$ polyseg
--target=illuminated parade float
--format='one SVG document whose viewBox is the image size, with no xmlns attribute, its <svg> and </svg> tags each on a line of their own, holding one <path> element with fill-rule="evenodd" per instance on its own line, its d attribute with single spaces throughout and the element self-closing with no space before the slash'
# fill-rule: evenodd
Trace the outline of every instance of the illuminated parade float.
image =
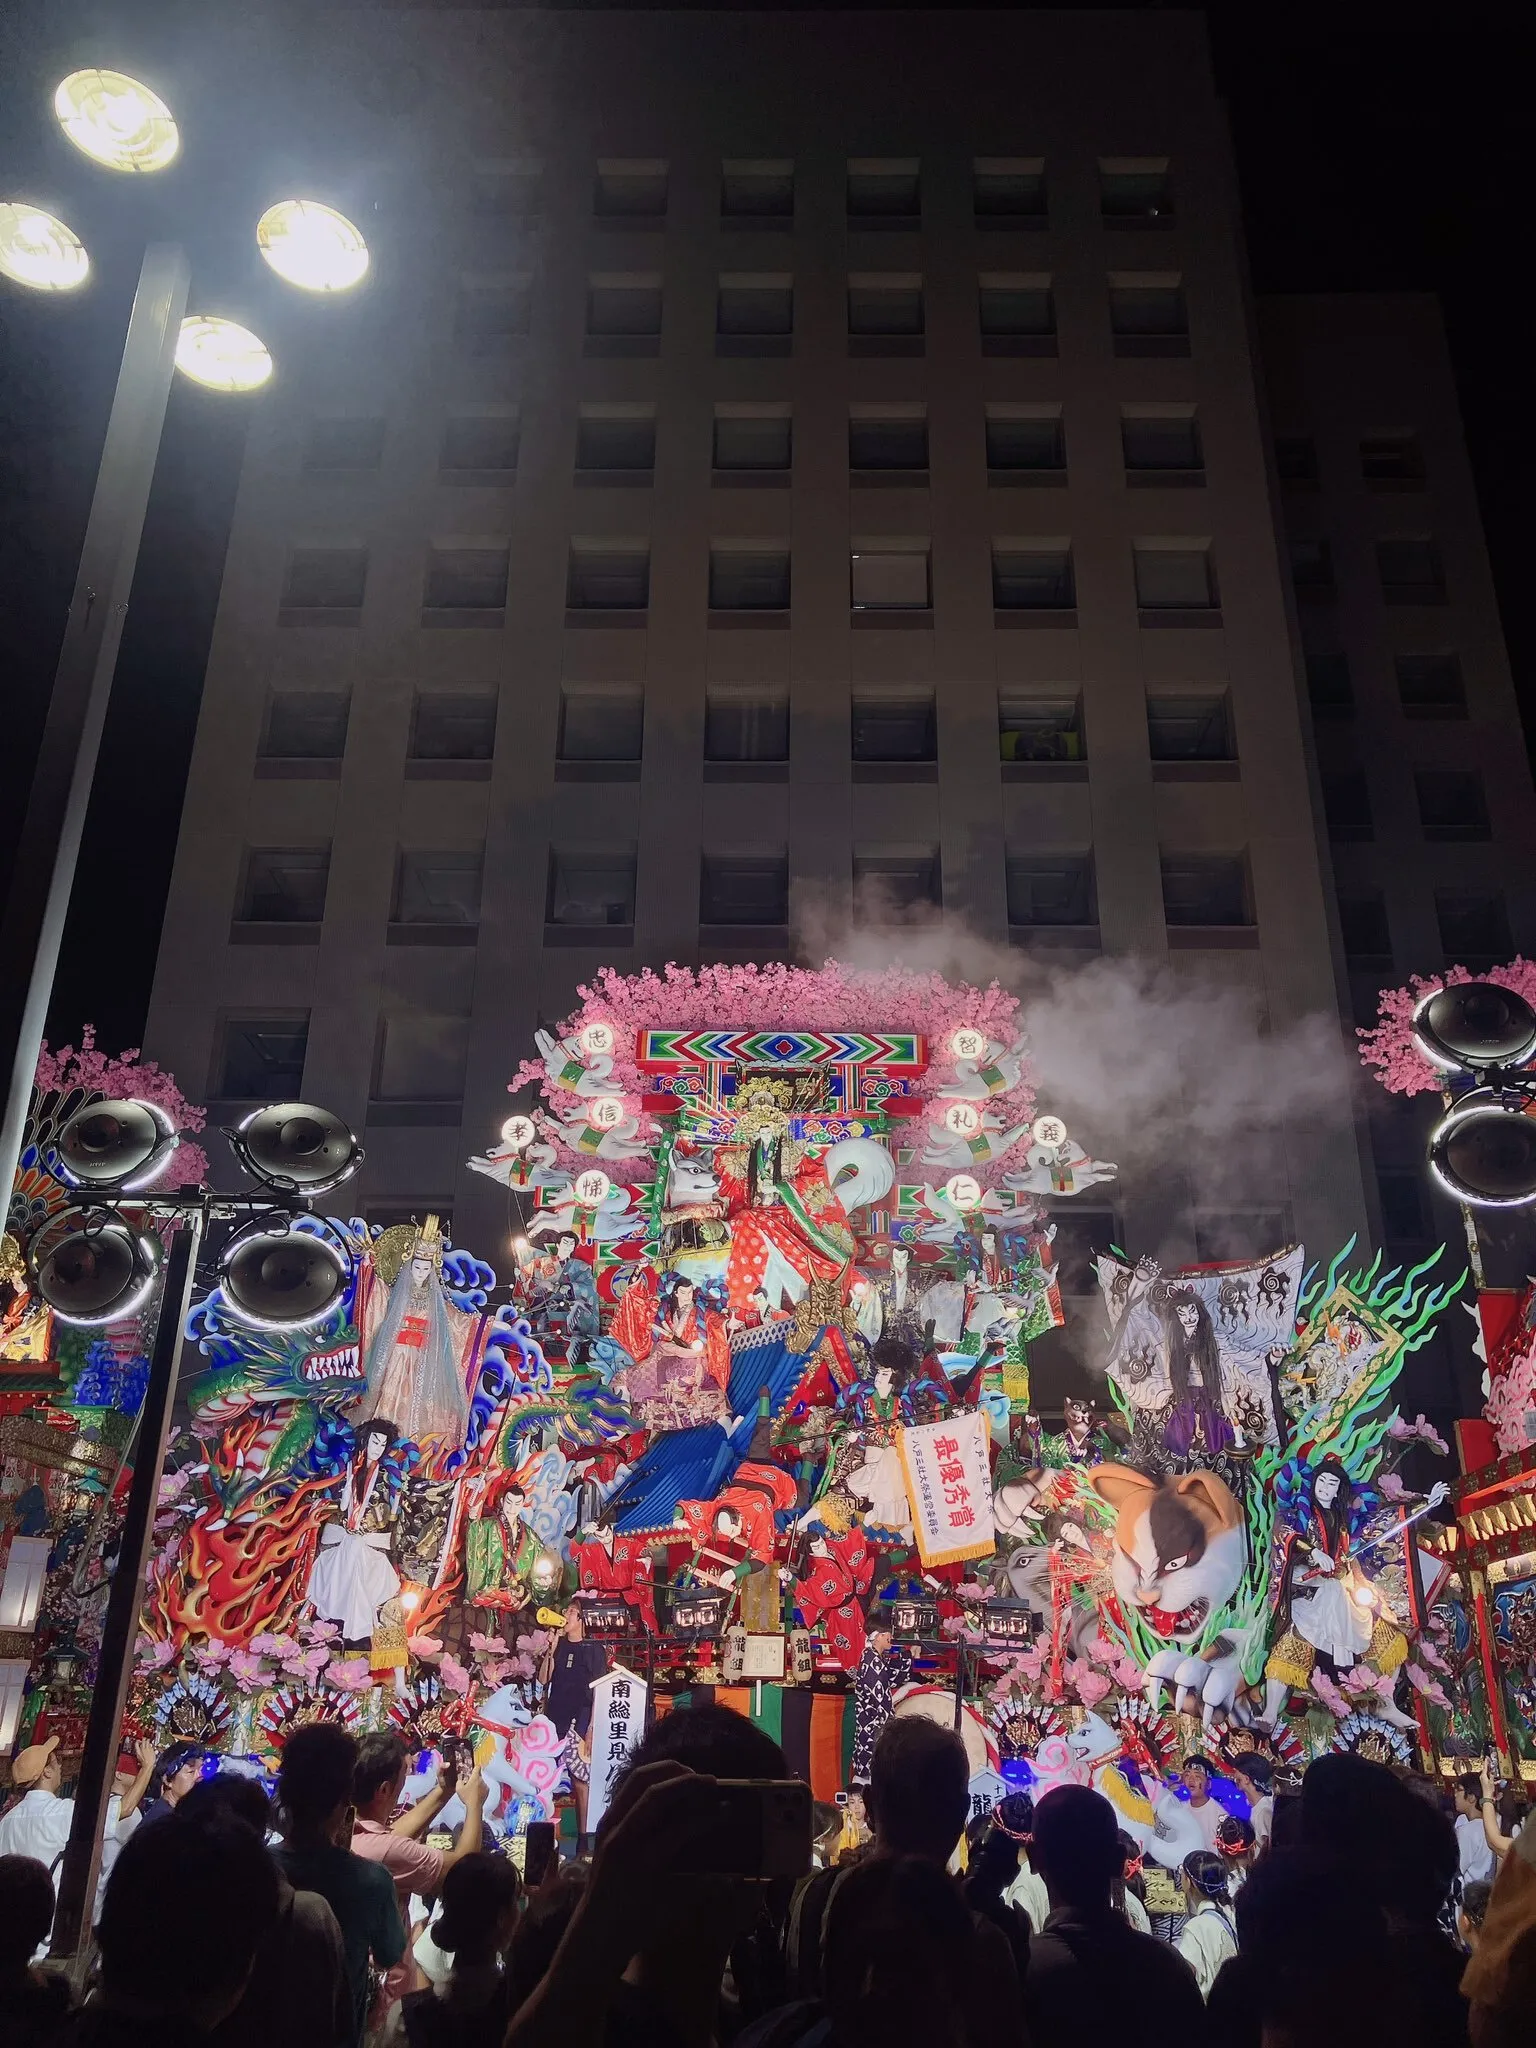
<svg viewBox="0 0 1536 2048">
<path fill-rule="evenodd" d="M 1457 1272 L 1287 1244 L 1254 1261 L 1165 1272 L 1132 1247 L 1100 1257 L 1103 1384 L 1047 1424 L 1031 1405 L 1030 1346 L 1063 1321 L 1051 1214 L 1115 1168 L 1088 1156 L 1034 1092 L 1014 996 L 899 970 L 866 976 L 831 965 L 603 975 L 511 1081 L 519 1106 L 474 1168 L 505 1187 L 518 1227 L 506 1276 L 446 1240 L 436 1216 L 379 1232 L 322 1199 L 289 1232 L 327 1247 L 337 1299 L 301 1325 L 255 1316 L 230 1253 L 190 1313 L 177 1412 L 161 1484 L 125 1734 L 185 1738 L 270 1765 L 293 1727 L 320 1718 L 400 1730 L 419 1751 L 461 1738 L 484 1764 L 498 1833 L 568 1807 L 589 1827 L 645 1722 L 683 1697 L 723 1699 L 770 1730 L 821 1799 L 858 1786 L 885 1718 L 920 1713 L 962 1728 L 980 1804 L 1016 1786 L 1093 1782 L 1113 1798 L 1126 1829 L 1170 1868 L 1197 1844 L 1158 1779 L 1185 1749 L 1294 1767 L 1332 1747 L 1452 1769 L 1494 1747 L 1532 1777 L 1536 1455 L 1529 1442 L 1536 1308 L 1517 1298 L 1502 1322 L 1486 1470 L 1430 1487 L 1420 1470 L 1449 1447 L 1393 1400 L 1399 1373 L 1462 1287 Z M 154 1311 L 84 1328 L 45 1307 L 19 1254 L 6 1267 L 0 1730 L 7 1751 L 54 1733 L 80 1754 Z M 64 1203 L 54 1136 L 90 1097 L 145 1096 L 140 1071 L 85 1055 L 44 1072 L 12 1230 L 32 1242 Z M 547 1673 L 560 1632 L 593 1645 L 594 1714 L 586 1737 L 552 1717 Z M 142 1187 L 115 1203 L 149 1235 L 178 1227 Z M 167 1123 L 189 1134 L 200 1118 L 155 1076 Z M 184 1143 L 167 1185 L 203 1174 Z"/>
</svg>

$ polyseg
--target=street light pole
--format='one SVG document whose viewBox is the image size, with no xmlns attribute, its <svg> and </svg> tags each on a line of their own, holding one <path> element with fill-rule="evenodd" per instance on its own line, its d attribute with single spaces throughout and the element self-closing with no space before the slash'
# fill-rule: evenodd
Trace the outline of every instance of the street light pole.
<svg viewBox="0 0 1536 2048">
<path fill-rule="evenodd" d="M 47 1016 L 168 399 L 179 332 L 186 307 L 191 272 L 185 252 L 174 244 L 150 244 L 143 259 L 49 708 L 16 852 L 13 876 L 0 925 L 0 959 L 9 964 L 0 987 L 0 1050 L 7 1072 L 7 1095 L 0 1135 L 0 1219 L 9 1205 Z"/>
<path fill-rule="evenodd" d="M 208 1204 L 195 1190 L 186 1190 L 190 1198 L 177 1227 L 168 1258 L 149 1375 L 138 1421 L 138 1442 L 125 1509 L 118 1560 L 111 1580 L 97 1659 L 97 1671 L 74 1801 L 70 1833 L 60 1868 L 50 1953 L 54 1958 L 76 1957 L 90 1928 L 103 1845 L 103 1825 L 114 1775 L 162 1474 L 199 1249 L 206 1224 Z"/>
</svg>

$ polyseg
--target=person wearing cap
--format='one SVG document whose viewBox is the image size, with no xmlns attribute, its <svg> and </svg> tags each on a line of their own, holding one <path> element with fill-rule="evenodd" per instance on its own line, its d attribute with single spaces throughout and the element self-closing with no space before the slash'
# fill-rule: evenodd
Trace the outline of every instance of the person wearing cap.
<svg viewBox="0 0 1536 2048">
<path fill-rule="evenodd" d="M 59 1867 L 70 1836 L 75 1802 L 58 1794 L 63 1772 L 58 1756 L 59 1738 L 55 1736 L 21 1750 L 11 1762 L 11 1782 L 23 1795 L 0 1820 L 0 1855 L 28 1856 L 42 1863 L 48 1870 L 56 1892 Z M 134 1748 L 140 1769 L 126 1792 L 108 1797 L 103 1830 L 109 1842 L 129 1831 L 124 1824 L 130 1821 L 137 1826 L 137 1812 L 155 1765 L 154 1745 L 142 1741 Z"/>
<path fill-rule="evenodd" d="M 1238 1944 L 1230 1906 L 1230 1887 L 1226 1862 L 1220 1853 L 1201 1850 L 1187 1856 L 1180 1869 L 1189 1912 L 1174 1947 L 1193 1969 L 1203 1997 L 1208 1998 L 1219 1969 L 1237 1950 Z"/>
</svg>

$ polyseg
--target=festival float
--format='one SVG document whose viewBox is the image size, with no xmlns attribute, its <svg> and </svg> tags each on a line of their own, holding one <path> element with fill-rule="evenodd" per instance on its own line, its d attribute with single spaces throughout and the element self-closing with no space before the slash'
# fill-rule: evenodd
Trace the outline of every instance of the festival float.
<svg viewBox="0 0 1536 2048">
<path fill-rule="evenodd" d="M 339 1307 L 305 1328 L 256 1328 L 217 1286 L 193 1307 L 129 1705 L 130 1732 L 186 1738 L 270 1766 L 293 1727 L 317 1719 L 398 1730 L 422 1753 L 466 1742 L 487 1773 L 489 1824 L 508 1835 L 570 1803 L 589 1828 L 646 1722 L 683 1699 L 723 1699 L 770 1731 L 820 1799 L 858 1789 L 886 1717 L 923 1713 L 963 1732 L 979 1807 L 1013 1787 L 1092 1782 L 1114 1799 L 1127 1829 L 1170 1868 L 1197 1842 L 1164 1773 L 1191 1746 L 1232 1763 L 1255 1750 L 1285 1768 L 1337 1747 L 1404 1763 L 1471 1754 L 1447 1735 L 1494 1712 L 1498 1628 L 1529 1634 L 1531 1593 L 1499 1605 L 1519 1539 L 1458 1553 L 1441 1483 L 1415 1488 L 1407 1474 L 1447 1444 L 1392 1398 L 1405 1358 L 1428 1340 L 1463 1276 L 1284 1244 L 1260 1260 L 1168 1271 L 1130 1249 L 1098 1259 L 1100 1387 L 1047 1419 L 1031 1403 L 1030 1347 L 1065 1319 L 1052 1244 L 1060 1205 L 1113 1176 L 1036 1097 L 1013 995 L 900 970 L 864 975 L 831 964 L 602 974 L 511 1077 L 512 1113 L 473 1168 L 505 1188 L 518 1224 L 506 1276 L 448 1241 L 436 1216 L 384 1231 L 336 1214 L 304 1216 L 350 1275 Z M 131 1339 L 96 1340 L 92 1370 L 29 1325 L 22 1434 L 6 1438 L 4 1486 L 12 1532 L 41 1588 L 34 1633 L 15 1647 L 10 1746 L 66 1712 L 59 1645 L 75 1700 L 90 1681 L 90 1590 L 110 1568 L 112 1459 L 93 1483 L 34 1457 L 40 1432 L 91 1470 L 131 1413 Z M 589 1735 L 556 1729 L 546 1677 L 559 1632 L 603 1646 Z"/>
</svg>

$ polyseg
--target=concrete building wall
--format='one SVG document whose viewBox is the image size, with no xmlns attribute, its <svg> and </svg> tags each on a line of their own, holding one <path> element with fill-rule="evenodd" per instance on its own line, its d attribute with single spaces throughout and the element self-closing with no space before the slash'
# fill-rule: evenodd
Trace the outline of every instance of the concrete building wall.
<svg viewBox="0 0 1536 2048">
<path fill-rule="evenodd" d="M 943 918 L 991 943 L 1076 959 L 1136 952 L 1252 990 L 1272 1028 L 1339 1007 L 1326 852 L 1319 847 L 1287 582 L 1244 287 L 1235 189 L 1199 18 L 1192 14 L 512 15 L 366 13 L 313 19 L 315 73 L 354 76 L 386 186 L 374 281 L 354 305 L 307 312 L 249 442 L 145 1045 L 222 1114 L 238 1109 L 224 1061 L 230 1021 L 308 1022 L 302 1088 L 367 1130 L 359 1200 L 376 1211 L 451 1206 L 457 1239 L 496 1258 L 509 1230 L 506 1196 L 461 1165 L 495 1133 L 513 1068 L 596 968 L 771 955 L 851 913 L 855 858 L 939 850 Z M 1291 1126 L 1248 1200 L 1318 1246 L 1366 1229 L 1357 1133 L 1342 1089 L 1334 1111 Z M 789 867 L 789 931 L 700 933 L 700 858 L 781 849 Z M 562 694 L 586 685 L 643 693 L 645 749 L 631 780 L 557 763 Z M 551 847 L 635 849 L 633 928 L 546 929 Z M 788 766 L 751 780 L 703 761 L 709 694 L 771 687 L 789 695 Z M 849 717 L 859 693 L 932 690 L 937 759 L 920 773 L 854 769 Z M 1199 1162 L 1171 1162 L 1114 1193 L 1121 1242 L 1187 1258 L 1197 1250 Z M 1006 859 L 1092 853 L 1098 902 L 1091 927 L 1010 929 Z M 393 903 L 399 854 L 484 848 L 478 922 L 426 932 Z M 647 542 L 650 598 L 642 616 L 584 622 L 566 606 L 571 539 Z M 711 419 L 717 405 L 788 405 L 794 421 L 791 475 L 748 486 L 711 478 Z M 792 597 L 782 617 L 722 618 L 707 601 L 711 542 L 789 543 Z M 297 768 L 258 757 L 274 691 L 351 692 L 344 759 Z M 718 280 L 743 273 L 793 278 L 791 352 L 750 357 L 716 349 Z M 322 917 L 284 925 L 240 915 L 249 852 L 331 848 Z M 849 408 L 927 406 L 928 478 L 862 483 L 848 469 Z M 494 757 L 477 765 L 407 760 L 417 694 L 476 692 L 497 699 Z M 655 473 L 647 484 L 575 475 L 579 407 L 655 406 Z M 446 543 L 509 547 L 506 604 L 473 620 L 422 607 L 428 549 Z M 1086 760 L 1026 765 L 999 760 L 999 698 L 1081 699 Z M 1235 760 L 1152 761 L 1147 694 L 1228 695 Z M 1076 605 L 1049 613 L 995 607 L 991 556 L 996 542 L 1070 543 Z M 1056 353 L 989 353 L 977 319 L 981 276 L 1050 281 Z M 1064 476 L 989 482 L 986 405 L 1060 410 Z M 933 601 L 925 613 L 858 612 L 850 601 L 850 550 L 927 541 Z M 584 335 L 592 279 L 660 276 L 664 311 L 655 353 L 615 353 Z M 519 409 L 516 478 L 448 482 L 438 464 L 445 422 L 475 406 Z M 1239 863 L 1246 903 L 1220 927 L 1169 926 L 1160 861 L 1191 856 Z M 898 352 L 849 340 L 849 278 L 922 278 L 924 335 Z M 1176 279 L 1188 312 L 1188 353 L 1116 351 L 1109 293 Z M 1128 477 L 1120 439 L 1123 407 L 1198 420 L 1200 477 Z M 793 160 L 794 219 L 783 228 L 721 224 L 722 161 Z M 1138 605 L 1136 543 L 1210 550 L 1217 604 L 1200 610 Z M 1044 160 L 1049 209 L 1041 225 L 978 225 L 976 159 Z M 877 227 L 849 223 L 849 159 L 921 163 L 921 218 Z M 291 579 L 295 549 L 367 549 L 363 601 L 317 624 Z M 455 338 L 464 284 L 526 279 L 527 331 L 488 351 Z M 665 220 L 615 225 L 593 217 L 598 162 L 666 166 Z M 382 421 L 376 467 L 321 475 L 305 468 L 317 419 Z M 1171 205 L 1119 226 L 1102 215 L 1103 163 L 1138 177 L 1166 161 Z M 496 165 L 508 177 L 539 166 L 538 211 L 490 218 L 468 204 Z M 415 1071 L 440 1077 L 418 1100 L 391 1082 Z M 1089 1137 L 1115 1157 L 1115 1104 Z"/>
<path fill-rule="evenodd" d="M 1453 964 L 1479 970 L 1536 946 L 1536 815 L 1528 751 L 1511 679 L 1439 307 L 1430 294 L 1293 296 L 1262 301 L 1259 317 L 1270 411 L 1281 459 L 1283 518 L 1294 559 L 1295 588 L 1352 1010 L 1362 1026 L 1375 1021 L 1378 990 Z M 1395 1257 L 1420 1255 L 1433 1241 L 1461 1245 L 1462 1221 L 1423 1173 L 1423 1137 L 1439 1106 L 1390 1097 L 1370 1086 L 1365 1097 L 1380 1199 L 1381 1239 Z M 1493 1281 L 1513 1285 L 1529 1270 L 1532 1242 L 1526 1222 L 1485 1212 L 1478 1221 Z M 1475 1365 L 1458 1342 L 1463 1412 L 1475 1406 Z M 1420 587 L 1401 579 L 1417 563 Z"/>
</svg>

